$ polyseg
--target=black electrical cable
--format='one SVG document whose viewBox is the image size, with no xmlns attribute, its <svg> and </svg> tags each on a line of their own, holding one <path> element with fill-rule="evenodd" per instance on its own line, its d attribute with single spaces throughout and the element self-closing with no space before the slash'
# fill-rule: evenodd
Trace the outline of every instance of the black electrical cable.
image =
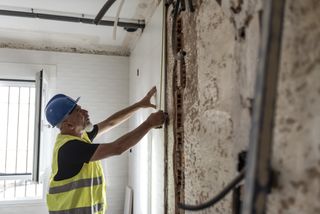
<svg viewBox="0 0 320 214">
<path fill-rule="evenodd" d="M 94 20 L 94 24 L 98 25 L 105 14 L 113 4 L 116 0 L 108 0 L 101 9 L 97 15 Z"/>
<path fill-rule="evenodd" d="M 246 171 L 242 170 L 237 177 L 232 180 L 223 190 L 210 200 L 209 201 L 202 204 L 196 205 L 190 205 L 179 203 L 178 206 L 181 209 L 195 211 L 204 209 L 214 205 L 227 195 L 231 190 L 235 188 L 237 184 L 241 182 L 244 178 L 245 174 L 245 172 Z"/>
</svg>

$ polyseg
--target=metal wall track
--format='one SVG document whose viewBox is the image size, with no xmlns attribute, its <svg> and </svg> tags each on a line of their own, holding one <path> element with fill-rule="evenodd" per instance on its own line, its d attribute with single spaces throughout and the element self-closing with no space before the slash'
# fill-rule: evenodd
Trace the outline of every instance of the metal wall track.
<svg viewBox="0 0 320 214">
<path fill-rule="evenodd" d="M 266 0 L 263 9 L 262 35 L 259 53 L 260 57 L 257 69 L 257 73 L 252 122 L 251 123 L 250 141 L 246 173 L 244 204 L 242 211 L 243 214 L 262 214 L 266 213 L 267 195 L 270 193 L 272 177 L 271 163 L 272 153 L 272 146 L 275 111 L 275 106 L 277 94 L 277 87 L 281 50 L 282 30 L 285 4 L 285 0 Z"/>
</svg>

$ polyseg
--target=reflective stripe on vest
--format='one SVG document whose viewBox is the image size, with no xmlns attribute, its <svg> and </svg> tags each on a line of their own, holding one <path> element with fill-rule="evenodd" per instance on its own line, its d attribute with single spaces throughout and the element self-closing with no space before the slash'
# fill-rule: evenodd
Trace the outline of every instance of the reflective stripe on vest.
<svg viewBox="0 0 320 214">
<path fill-rule="evenodd" d="M 73 190 L 78 188 L 94 186 L 95 185 L 99 185 L 103 183 L 102 177 L 96 177 L 98 178 L 93 178 L 83 179 L 76 181 L 60 186 L 54 187 L 50 187 L 49 192 L 49 194 L 54 194 L 61 193 Z"/>
<path fill-rule="evenodd" d="M 91 207 L 87 207 L 75 208 L 67 210 L 55 211 L 49 211 L 49 214 L 89 214 L 97 212 L 102 210 L 103 206 L 103 204 L 97 204 Z"/>
</svg>

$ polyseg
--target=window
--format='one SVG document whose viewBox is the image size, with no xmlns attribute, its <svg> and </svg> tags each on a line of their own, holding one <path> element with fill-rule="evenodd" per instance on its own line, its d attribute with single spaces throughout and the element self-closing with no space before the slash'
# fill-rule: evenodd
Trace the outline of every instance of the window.
<svg viewBox="0 0 320 214">
<path fill-rule="evenodd" d="M 36 96 L 35 81 L 27 80 L 0 80 L 0 135 L 2 139 L 0 141 L 0 201 L 24 199 L 33 199 L 42 198 L 43 194 L 43 183 L 35 183 L 31 181 L 32 178 L 34 145 L 35 109 L 35 98 Z"/>
</svg>

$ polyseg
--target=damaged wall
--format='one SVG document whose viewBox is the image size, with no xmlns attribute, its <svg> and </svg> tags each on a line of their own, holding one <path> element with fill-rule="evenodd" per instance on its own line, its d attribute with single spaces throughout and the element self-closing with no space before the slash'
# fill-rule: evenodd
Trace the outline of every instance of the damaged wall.
<svg viewBox="0 0 320 214">
<path fill-rule="evenodd" d="M 274 135 L 273 164 L 276 169 L 281 171 L 279 186 L 270 197 L 269 208 L 269 213 L 320 213 L 320 134 L 319 130 L 320 124 L 320 114 L 319 116 L 320 105 L 320 24 L 318 20 L 320 12 L 320 2 L 309 0 L 299 1 L 287 1 L 283 40 L 283 50 L 281 68 L 278 91 L 279 95 L 277 103 L 276 122 L 275 134 Z"/>
<path fill-rule="evenodd" d="M 239 0 L 225 0 L 219 1 L 204 0 L 194 1 L 196 10 L 193 14 L 186 11 L 181 13 L 181 47 L 187 52 L 185 65 L 186 85 L 177 89 L 174 82 L 180 74 L 179 62 L 175 68 L 171 47 L 172 17 L 170 16 L 171 6 L 167 17 L 168 53 L 168 80 L 168 112 L 173 119 L 175 112 L 174 93 L 179 89 L 182 94 L 183 158 L 183 188 L 184 202 L 190 204 L 199 204 L 211 199 L 237 174 L 237 160 L 239 152 L 248 148 L 256 69 L 261 28 L 261 20 L 262 1 L 258 0 L 243 1 Z M 313 0 L 286 0 L 286 6 L 282 47 L 282 56 L 279 80 L 272 163 L 273 167 L 280 172 L 279 187 L 273 190 L 268 202 L 268 213 L 319 213 L 320 181 L 320 138 L 319 134 L 320 118 L 317 114 L 320 109 L 320 48 L 320 25 L 318 19 L 320 12 L 320 2 Z M 175 207 L 174 170 L 177 153 L 174 146 L 174 122 L 170 119 L 168 145 L 168 213 L 179 213 Z M 217 205 L 198 213 L 232 213 L 232 201 L 230 194 Z M 181 82 L 177 81 L 178 87 Z"/>
</svg>

